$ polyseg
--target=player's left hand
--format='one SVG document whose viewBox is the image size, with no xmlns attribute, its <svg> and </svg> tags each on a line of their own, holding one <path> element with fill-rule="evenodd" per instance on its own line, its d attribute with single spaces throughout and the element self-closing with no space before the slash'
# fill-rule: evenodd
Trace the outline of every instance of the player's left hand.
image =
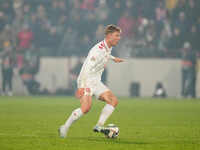
<svg viewBox="0 0 200 150">
<path fill-rule="evenodd" d="M 116 57 L 115 56 L 114 62 L 117 63 L 124 62 L 124 60 L 120 58 Z"/>
</svg>

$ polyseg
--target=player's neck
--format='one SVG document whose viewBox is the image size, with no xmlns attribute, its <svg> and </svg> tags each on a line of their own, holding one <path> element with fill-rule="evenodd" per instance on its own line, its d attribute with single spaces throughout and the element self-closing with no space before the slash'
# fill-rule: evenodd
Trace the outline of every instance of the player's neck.
<svg viewBox="0 0 200 150">
<path fill-rule="evenodd" d="M 112 46 L 108 40 L 106 39 L 105 38 L 106 45 L 107 43 L 108 48 L 111 48 Z"/>
</svg>

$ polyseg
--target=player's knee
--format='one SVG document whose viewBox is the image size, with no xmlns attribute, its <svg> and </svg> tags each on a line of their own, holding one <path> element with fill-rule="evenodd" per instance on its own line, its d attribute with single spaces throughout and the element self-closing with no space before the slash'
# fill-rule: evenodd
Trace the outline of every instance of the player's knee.
<svg viewBox="0 0 200 150">
<path fill-rule="evenodd" d="M 116 107 L 118 105 L 118 101 L 116 97 L 114 96 L 108 96 L 104 97 L 104 99 L 106 102 L 114 107 Z"/>
</svg>

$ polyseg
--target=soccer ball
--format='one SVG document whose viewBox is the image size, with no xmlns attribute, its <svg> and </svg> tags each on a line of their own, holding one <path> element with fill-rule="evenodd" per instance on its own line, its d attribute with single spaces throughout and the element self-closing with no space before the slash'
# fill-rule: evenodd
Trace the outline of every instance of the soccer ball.
<svg viewBox="0 0 200 150">
<path fill-rule="evenodd" d="M 105 127 L 109 129 L 109 133 L 107 134 L 106 135 L 107 138 L 117 138 L 119 135 L 119 129 L 116 125 L 112 124 L 109 124 Z"/>
</svg>

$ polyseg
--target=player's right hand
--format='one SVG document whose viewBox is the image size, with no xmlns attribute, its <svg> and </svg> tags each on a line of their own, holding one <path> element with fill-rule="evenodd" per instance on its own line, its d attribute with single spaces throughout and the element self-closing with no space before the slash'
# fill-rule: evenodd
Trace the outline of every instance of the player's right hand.
<svg viewBox="0 0 200 150">
<path fill-rule="evenodd" d="M 120 58 L 116 57 L 115 56 L 114 62 L 117 63 L 124 62 L 124 60 Z"/>
</svg>

